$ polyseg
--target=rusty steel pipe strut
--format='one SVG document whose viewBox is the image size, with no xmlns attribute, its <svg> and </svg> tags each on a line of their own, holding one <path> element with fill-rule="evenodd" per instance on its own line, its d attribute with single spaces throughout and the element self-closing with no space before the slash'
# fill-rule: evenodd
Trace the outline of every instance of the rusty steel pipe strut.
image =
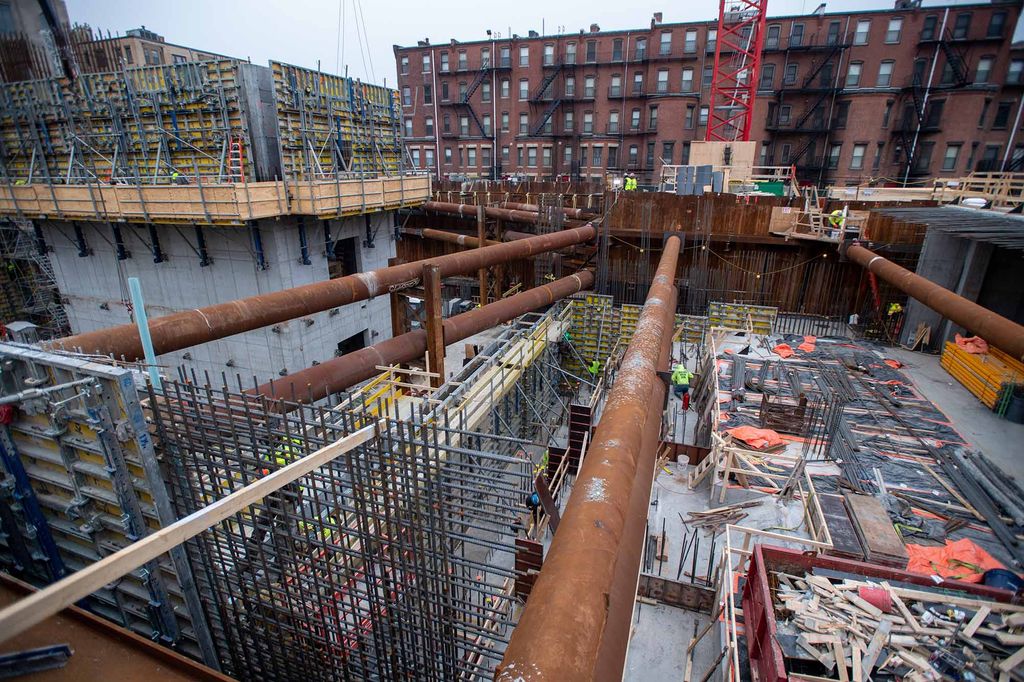
<svg viewBox="0 0 1024 682">
<path fill-rule="evenodd" d="M 1024 327 L 904 268 L 858 244 L 854 243 L 845 248 L 845 253 L 848 258 L 936 312 L 985 339 L 988 343 L 1018 359 L 1024 361 Z"/>
<path fill-rule="evenodd" d="M 454 215 L 475 220 L 477 216 L 477 205 L 469 204 L 460 204 L 431 201 L 423 203 L 421 208 L 426 211 Z M 495 218 L 515 222 L 534 224 L 540 222 L 540 215 L 535 211 L 527 211 L 485 206 L 485 215 L 489 218 Z M 568 220 L 565 225 L 576 226 L 580 225 L 581 221 Z"/>
<path fill-rule="evenodd" d="M 635 581 L 627 587 L 622 579 L 627 557 L 634 577 L 639 570 L 639 553 L 634 551 L 638 524 L 628 524 L 635 487 L 649 481 L 655 462 L 657 438 L 643 438 L 651 419 L 662 420 L 662 403 L 650 404 L 657 381 L 658 362 L 666 360 L 663 343 L 672 333 L 677 293 L 674 282 L 681 242 L 677 236 L 668 238 L 635 331 L 627 348 L 561 521 L 525 608 L 496 673 L 496 680 L 591 680 L 595 678 L 621 678 L 621 670 L 598 670 L 597 665 L 602 648 L 624 649 L 630 624 L 617 621 L 630 618 L 631 610 L 610 608 L 614 604 L 634 597 Z M 632 594 L 621 595 L 623 588 Z"/>
<path fill-rule="evenodd" d="M 479 247 L 479 240 L 477 237 L 444 230 L 428 228 L 402 228 L 402 234 L 407 235 L 418 236 L 422 238 L 454 244 L 469 248 L 475 248 Z M 491 246 L 500 244 L 504 242 L 489 239 L 485 241 L 485 246 Z"/>
<path fill-rule="evenodd" d="M 427 349 L 427 334 L 423 328 L 341 356 L 257 387 L 253 392 L 273 400 L 280 399 L 303 402 L 316 401 L 379 374 L 376 367 L 412 361 L 423 356 Z M 593 271 L 586 270 L 444 320 L 443 324 L 444 344 L 449 345 L 593 286 L 594 276 Z M 297 406 L 286 402 L 282 407 L 287 410 Z"/>
<path fill-rule="evenodd" d="M 587 220 L 596 217 L 596 214 L 579 208 L 563 207 L 552 207 L 554 210 L 562 212 L 565 217 L 575 219 Z M 500 203 L 500 207 L 509 209 L 535 212 L 540 213 L 541 206 L 537 204 L 504 201 Z"/>
<path fill-rule="evenodd" d="M 418 284 L 424 264 L 438 265 L 442 277 L 466 274 L 491 265 L 529 257 L 595 239 L 596 229 L 590 225 L 534 237 L 403 264 L 195 309 L 150 319 L 150 328 L 155 354 L 159 355 L 312 314 L 413 286 Z M 126 324 L 55 340 L 46 347 L 108 355 L 129 360 L 140 360 L 144 355 L 137 328 L 134 324 Z"/>
</svg>

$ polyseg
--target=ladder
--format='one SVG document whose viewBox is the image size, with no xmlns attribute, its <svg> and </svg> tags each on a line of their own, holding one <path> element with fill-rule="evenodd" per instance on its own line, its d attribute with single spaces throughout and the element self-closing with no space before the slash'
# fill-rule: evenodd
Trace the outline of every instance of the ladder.
<svg viewBox="0 0 1024 682">
<path fill-rule="evenodd" d="M 228 172 L 229 180 L 233 182 L 245 182 L 243 162 L 243 145 L 240 137 L 232 136 L 229 139 Z"/>
</svg>

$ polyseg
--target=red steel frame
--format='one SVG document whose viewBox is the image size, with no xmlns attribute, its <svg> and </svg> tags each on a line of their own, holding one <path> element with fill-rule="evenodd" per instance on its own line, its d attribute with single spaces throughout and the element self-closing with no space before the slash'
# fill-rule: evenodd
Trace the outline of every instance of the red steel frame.
<svg viewBox="0 0 1024 682">
<path fill-rule="evenodd" d="M 708 121 L 705 139 L 709 141 L 749 141 L 755 100 L 760 69 L 768 0 L 720 0 L 720 7 Z M 726 23 L 727 14 L 731 17 L 739 15 L 738 20 Z M 746 26 L 750 28 L 749 40 L 742 34 Z"/>
</svg>

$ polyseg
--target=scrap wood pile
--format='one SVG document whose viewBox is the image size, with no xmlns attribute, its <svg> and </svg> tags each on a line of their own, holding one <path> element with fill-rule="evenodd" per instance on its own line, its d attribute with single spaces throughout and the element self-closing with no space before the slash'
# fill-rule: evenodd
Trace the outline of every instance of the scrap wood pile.
<svg viewBox="0 0 1024 682">
<path fill-rule="evenodd" d="M 759 505 L 763 501 L 759 499 L 742 503 L 733 504 L 701 511 L 691 511 L 687 513 L 691 520 L 686 525 L 704 529 L 716 534 L 724 525 L 734 524 L 748 515 L 743 509 Z"/>
<path fill-rule="evenodd" d="M 993 601 L 964 593 L 953 595 L 914 585 L 867 582 L 860 577 L 827 570 L 801 577 L 774 571 L 778 642 L 788 660 L 788 670 L 807 679 L 837 679 L 846 682 L 873 680 L 990 680 L 994 682 L 1024 679 L 1024 606 Z"/>
</svg>

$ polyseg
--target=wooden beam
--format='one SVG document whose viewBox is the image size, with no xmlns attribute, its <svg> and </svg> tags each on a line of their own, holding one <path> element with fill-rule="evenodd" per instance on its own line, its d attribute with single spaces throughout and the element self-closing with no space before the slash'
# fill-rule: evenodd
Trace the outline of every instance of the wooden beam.
<svg viewBox="0 0 1024 682">
<path fill-rule="evenodd" d="M 373 423 L 294 462 L 160 530 L 19 601 L 0 611 L 0 642 L 10 639 L 177 546 L 345 453 L 375 437 L 377 424 Z"/>
<path fill-rule="evenodd" d="M 427 350 L 431 371 L 430 384 L 432 388 L 438 388 L 444 383 L 445 371 L 445 348 L 442 309 L 442 299 L 440 270 L 437 265 L 427 264 L 423 266 L 422 280 L 425 294 L 424 303 L 425 325 L 427 336 Z"/>
</svg>

